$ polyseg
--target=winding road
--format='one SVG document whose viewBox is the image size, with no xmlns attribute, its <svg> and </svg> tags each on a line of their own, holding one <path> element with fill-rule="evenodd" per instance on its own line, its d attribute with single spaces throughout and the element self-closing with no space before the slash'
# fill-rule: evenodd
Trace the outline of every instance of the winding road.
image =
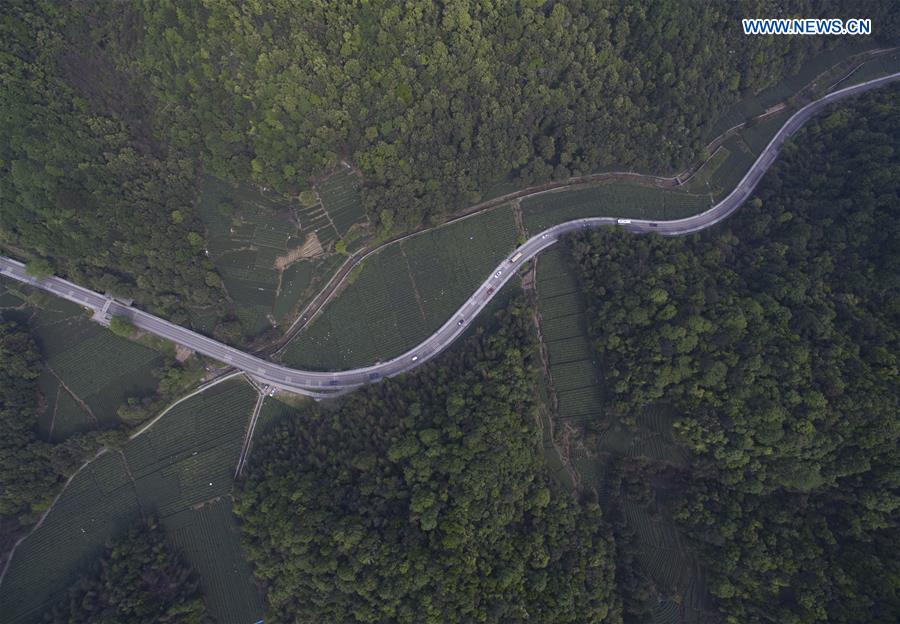
<svg viewBox="0 0 900 624">
<path fill-rule="evenodd" d="M 292 369 L 257 357 L 115 300 L 57 277 L 38 280 L 27 274 L 22 263 L 0 255 L 0 274 L 37 287 L 92 310 L 100 317 L 107 315 L 127 316 L 139 329 L 167 339 L 239 369 L 271 386 L 284 390 L 317 397 L 354 388 L 380 379 L 405 373 L 438 355 L 466 330 L 469 325 L 521 266 L 566 235 L 581 229 L 617 225 L 634 233 L 655 233 L 667 236 L 687 235 L 710 227 L 731 215 L 749 196 L 778 155 L 785 142 L 814 115 L 830 104 L 847 97 L 865 92 L 896 81 L 900 78 L 899 72 L 836 91 L 803 107 L 790 117 L 762 152 L 739 183 L 726 198 L 705 212 L 683 219 L 667 221 L 653 221 L 604 217 L 579 219 L 555 225 L 532 237 L 509 255 L 454 314 L 436 331 L 416 347 L 393 359 L 363 368 L 337 372 L 321 372 Z"/>
</svg>

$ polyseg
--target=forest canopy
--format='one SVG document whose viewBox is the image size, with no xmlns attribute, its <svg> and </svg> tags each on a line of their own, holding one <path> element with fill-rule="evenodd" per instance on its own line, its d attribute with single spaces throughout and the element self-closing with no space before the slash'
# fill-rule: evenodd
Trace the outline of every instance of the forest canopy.
<svg viewBox="0 0 900 624">
<path fill-rule="evenodd" d="M 702 134 L 727 106 L 791 74 L 825 46 L 839 45 L 841 37 L 746 37 L 740 30 L 740 17 L 772 13 L 766 2 L 584 2 L 580 0 L 498 2 L 314 2 L 303 0 L 196 2 L 146 0 L 81 2 L 9 0 L 0 7 L 0 32 L 6 48 L 0 58 L 0 247 L 100 291 L 111 291 L 181 324 L 212 315 L 224 330 L 234 313 L 206 252 L 205 230 L 195 208 L 200 180 L 205 173 L 293 194 L 344 160 L 361 171 L 369 214 L 382 230 L 410 228 L 480 199 L 495 184 L 508 179 L 520 185 L 621 166 L 664 174 L 688 163 L 702 150 Z M 896 40 L 899 15 L 888 2 L 796 2 L 779 10 L 790 15 L 871 18 L 879 41 Z"/>
<path fill-rule="evenodd" d="M 443 1 L 303 2 L 288 0 L 261 2 L 182 3 L 170 1 L 138 3 L 137 15 L 119 11 L 120 16 L 143 24 L 143 37 L 132 27 L 131 69 L 147 77 L 157 98 L 168 142 L 179 146 L 202 145 L 205 162 L 220 176 L 251 179 L 279 190 L 296 189 L 300 180 L 345 160 L 359 166 L 367 182 L 367 197 L 372 217 L 389 208 L 402 226 L 417 226 L 423 219 L 478 200 L 490 185 L 509 175 L 521 184 L 588 173 L 615 165 L 665 174 L 687 164 L 703 149 L 701 134 L 727 106 L 797 71 L 804 60 L 841 40 L 836 37 L 746 37 L 739 26 L 742 17 L 774 14 L 766 2 L 584 2 L 580 0 L 496 2 Z M 871 17 L 883 42 L 897 39 L 899 18 L 889 3 L 831 2 L 827 4 L 802 0 L 779 7 L 779 14 L 809 17 Z"/>
<path fill-rule="evenodd" d="M 900 443 L 900 366 L 900 223 L 900 89 L 893 87 L 825 112 L 794 138 L 747 205 L 718 228 L 687 238 L 638 237 L 615 231 L 599 231 L 572 242 L 589 298 L 592 333 L 615 409 L 626 418 L 647 402 L 669 402 L 680 409 L 679 437 L 695 457 L 679 518 L 700 548 L 714 576 L 712 590 L 730 623 L 889 622 L 900 618 L 898 535 Z"/>
<path fill-rule="evenodd" d="M 503 623 L 527 621 L 581 624 L 622 621 L 613 591 L 612 549 L 596 502 L 579 503 L 569 494 L 552 490 L 540 452 L 540 435 L 536 428 L 528 310 L 515 305 L 495 332 L 476 335 L 460 349 L 399 380 L 388 380 L 352 394 L 334 410 L 308 409 L 281 423 L 255 445 L 249 471 L 235 499 L 245 544 L 276 621 L 438 623 L 488 622 Z"/>
</svg>

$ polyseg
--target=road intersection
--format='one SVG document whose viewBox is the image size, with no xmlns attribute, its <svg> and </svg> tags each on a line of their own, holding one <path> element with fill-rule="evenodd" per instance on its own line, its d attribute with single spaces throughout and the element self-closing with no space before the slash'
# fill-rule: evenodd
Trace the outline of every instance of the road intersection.
<svg viewBox="0 0 900 624">
<path fill-rule="evenodd" d="M 34 286 L 90 309 L 100 318 L 110 315 L 127 317 L 139 329 L 172 341 L 238 369 L 270 386 L 297 393 L 320 397 L 327 393 L 346 391 L 384 378 L 399 375 L 425 363 L 440 353 L 462 334 L 520 267 L 566 235 L 581 229 L 616 225 L 634 233 L 655 233 L 667 236 L 687 235 L 711 227 L 731 215 L 749 196 L 777 156 L 786 141 L 814 115 L 833 102 L 900 80 L 900 72 L 886 76 L 836 91 L 803 107 L 788 119 L 729 195 L 707 211 L 687 218 L 668 221 L 655 221 L 601 217 L 579 219 L 555 225 L 534 236 L 510 253 L 459 309 L 436 331 L 416 347 L 390 360 L 357 369 L 334 372 L 309 371 L 294 369 L 257 357 L 118 301 L 57 277 L 40 280 L 28 275 L 23 264 L 12 259 L 0 256 L 0 274 Z"/>
</svg>

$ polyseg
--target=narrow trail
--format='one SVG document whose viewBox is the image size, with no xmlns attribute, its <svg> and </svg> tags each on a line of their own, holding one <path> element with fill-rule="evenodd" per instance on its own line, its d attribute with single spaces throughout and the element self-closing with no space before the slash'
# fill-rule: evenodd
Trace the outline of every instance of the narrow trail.
<svg viewBox="0 0 900 624">
<path fill-rule="evenodd" d="M 238 461 L 235 472 L 234 477 L 237 480 L 241 475 L 252 445 L 252 440 L 261 410 L 266 398 L 269 389 L 268 386 L 257 387 L 258 398 L 250 418 Z"/>
<path fill-rule="evenodd" d="M 100 424 L 96 416 L 86 402 L 73 391 L 72 391 L 59 375 L 47 364 L 46 368 L 59 383 L 61 388 L 63 388 L 82 408 L 90 417 L 94 425 Z"/>
</svg>

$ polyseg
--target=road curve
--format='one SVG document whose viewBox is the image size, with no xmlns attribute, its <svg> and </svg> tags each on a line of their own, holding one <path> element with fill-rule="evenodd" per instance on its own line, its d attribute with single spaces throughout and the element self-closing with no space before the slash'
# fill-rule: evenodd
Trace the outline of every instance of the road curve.
<svg viewBox="0 0 900 624">
<path fill-rule="evenodd" d="M 655 233 L 668 236 L 686 235 L 712 226 L 731 215 L 750 195 L 759 181 L 774 161 L 786 140 L 824 107 L 843 98 L 868 91 L 900 79 L 900 72 L 836 91 L 805 106 L 790 117 L 762 152 L 739 183 L 726 198 L 705 212 L 687 218 L 668 221 L 653 221 L 604 217 L 578 219 L 553 226 L 534 236 L 516 249 L 504 260 L 458 310 L 438 330 L 416 347 L 393 359 L 373 365 L 347 371 L 327 372 L 297 370 L 259 358 L 133 307 L 109 299 L 105 296 L 57 277 L 37 280 L 26 273 L 22 263 L 0 256 L 0 274 L 34 286 L 98 312 L 127 317 L 140 329 L 167 339 L 239 369 L 277 388 L 308 395 L 321 396 L 323 392 L 345 391 L 383 378 L 402 374 L 435 357 L 463 333 L 480 312 L 515 273 L 518 267 L 554 244 L 565 235 L 581 229 L 617 225 L 636 233 Z"/>
</svg>

